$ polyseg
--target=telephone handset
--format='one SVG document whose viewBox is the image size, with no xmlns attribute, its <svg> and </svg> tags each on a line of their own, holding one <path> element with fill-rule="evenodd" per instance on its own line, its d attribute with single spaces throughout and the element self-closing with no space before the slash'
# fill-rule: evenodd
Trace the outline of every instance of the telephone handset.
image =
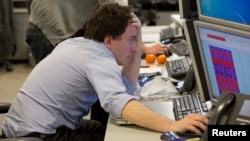
<svg viewBox="0 0 250 141">
<path fill-rule="evenodd" d="M 226 123 L 221 121 L 221 115 L 222 117 L 223 113 L 227 113 L 226 112 L 235 102 L 236 97 L 234 93 L 225 93 L 227 94 L 223 94 L 220 98 L 220 99 L 217 104 L 213 112 L 214 112 L 213 116 L 210 118 L 209 123 L 209 124 L 214 125 L 220 124 L 224 124 Z"/>
<path fill-rule="evenodd" d="M 226 124 L 227 117 L 223 120 L 222 121 L 222 116 L 226 113 L 228 114 L 229 112 L 228 110 L 234 105 L 236 98 L 235 94 L 230 92 L 229 93 L 225 92 L 226 93 L 223 93 L 218 101 L 218 102 L 213 110 L 213 113 L 209 120 L 209 123 L 207 124 L 211 125 Z M 208 131 L 206 130 L 203 135 L 201 139 L 201 141 L 207 141 L 208 139 Z M 226 115 L 228 116 L 230 115 Z"/>
</svg>

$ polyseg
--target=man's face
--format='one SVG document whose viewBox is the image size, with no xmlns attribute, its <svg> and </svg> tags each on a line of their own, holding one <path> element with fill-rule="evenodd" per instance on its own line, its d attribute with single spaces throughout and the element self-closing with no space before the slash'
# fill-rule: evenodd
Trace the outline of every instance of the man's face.
<svg viewBox="0 0 250 141">
<path fill-rule="evenodd" d="M 137 29 L 134 27 L 130 25 L 128 25 L 124 33 L 118 38 L 114 40 L 112 38 L 111 45 L 111 52 L 112 52 L 116 59 L 118 64 L 123 66 L 127 64 L 128 63 L 133 52 L 137 51 L 137 44 L 136 40 L 137 34 Z"/>
</svg>

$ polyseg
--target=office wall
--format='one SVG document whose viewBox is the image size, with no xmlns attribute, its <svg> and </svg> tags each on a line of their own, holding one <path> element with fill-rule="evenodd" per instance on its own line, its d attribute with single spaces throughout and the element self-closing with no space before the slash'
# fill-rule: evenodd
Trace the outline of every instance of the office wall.
<svg viewBox="0 0 250 141">
<path fill-rule="evenodd" d="M 161 26 L 162 25 L 170 25 L 172 22 L 171 18 L 171 14 L 176 14 L 180 12 L 178 11 L 169 11 L 163 12 L 165 11 L 160 11 L 156 13 L 156 24 Z"/>
</svg>

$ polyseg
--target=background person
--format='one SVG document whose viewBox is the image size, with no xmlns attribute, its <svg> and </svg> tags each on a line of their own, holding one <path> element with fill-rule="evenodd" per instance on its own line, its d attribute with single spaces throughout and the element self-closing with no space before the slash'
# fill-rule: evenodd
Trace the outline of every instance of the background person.
<svg viewBox="0 0 250 141">
<path fill-rule="evenodd" d="M 30 48 L 33 57 L 35 61 L 35 63 L 39 63 L 43 58 L 50 54 L 54 47 L 62 41 L 68 38 L 79 36 L 83 36 L 85 30 L 85 26 L 90 16 L 98 6 L 100 2 L 101 3 L 116 2 L 122 5 L 129 5 L 127 0 L 74 0 L 67 1 L 69 0 L 52 0 L 54 1 L 48 0 L 26 0 L 26 4 L 29 12 L 30 12 L 29 23 L 26 34 L 26 41 Z M 142 49 L 144 53 L 148 54 L 152 53 L 153 54 L 168 54 L 169 50 L 166 45 L 160 43 L 156 43 L 151 45 L 142 45 Z"/>
</svg>

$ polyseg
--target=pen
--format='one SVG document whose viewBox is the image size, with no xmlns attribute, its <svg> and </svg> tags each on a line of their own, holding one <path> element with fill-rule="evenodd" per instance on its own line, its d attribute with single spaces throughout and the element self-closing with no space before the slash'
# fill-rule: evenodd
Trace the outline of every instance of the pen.
<svg viewBox="0 0 250 141">
<path fill-rule="evenodd" d="M 140 66 L 140 68 L 149 68 L 149 65 L 142 65 L 144 66 Z"/>
</svg>

